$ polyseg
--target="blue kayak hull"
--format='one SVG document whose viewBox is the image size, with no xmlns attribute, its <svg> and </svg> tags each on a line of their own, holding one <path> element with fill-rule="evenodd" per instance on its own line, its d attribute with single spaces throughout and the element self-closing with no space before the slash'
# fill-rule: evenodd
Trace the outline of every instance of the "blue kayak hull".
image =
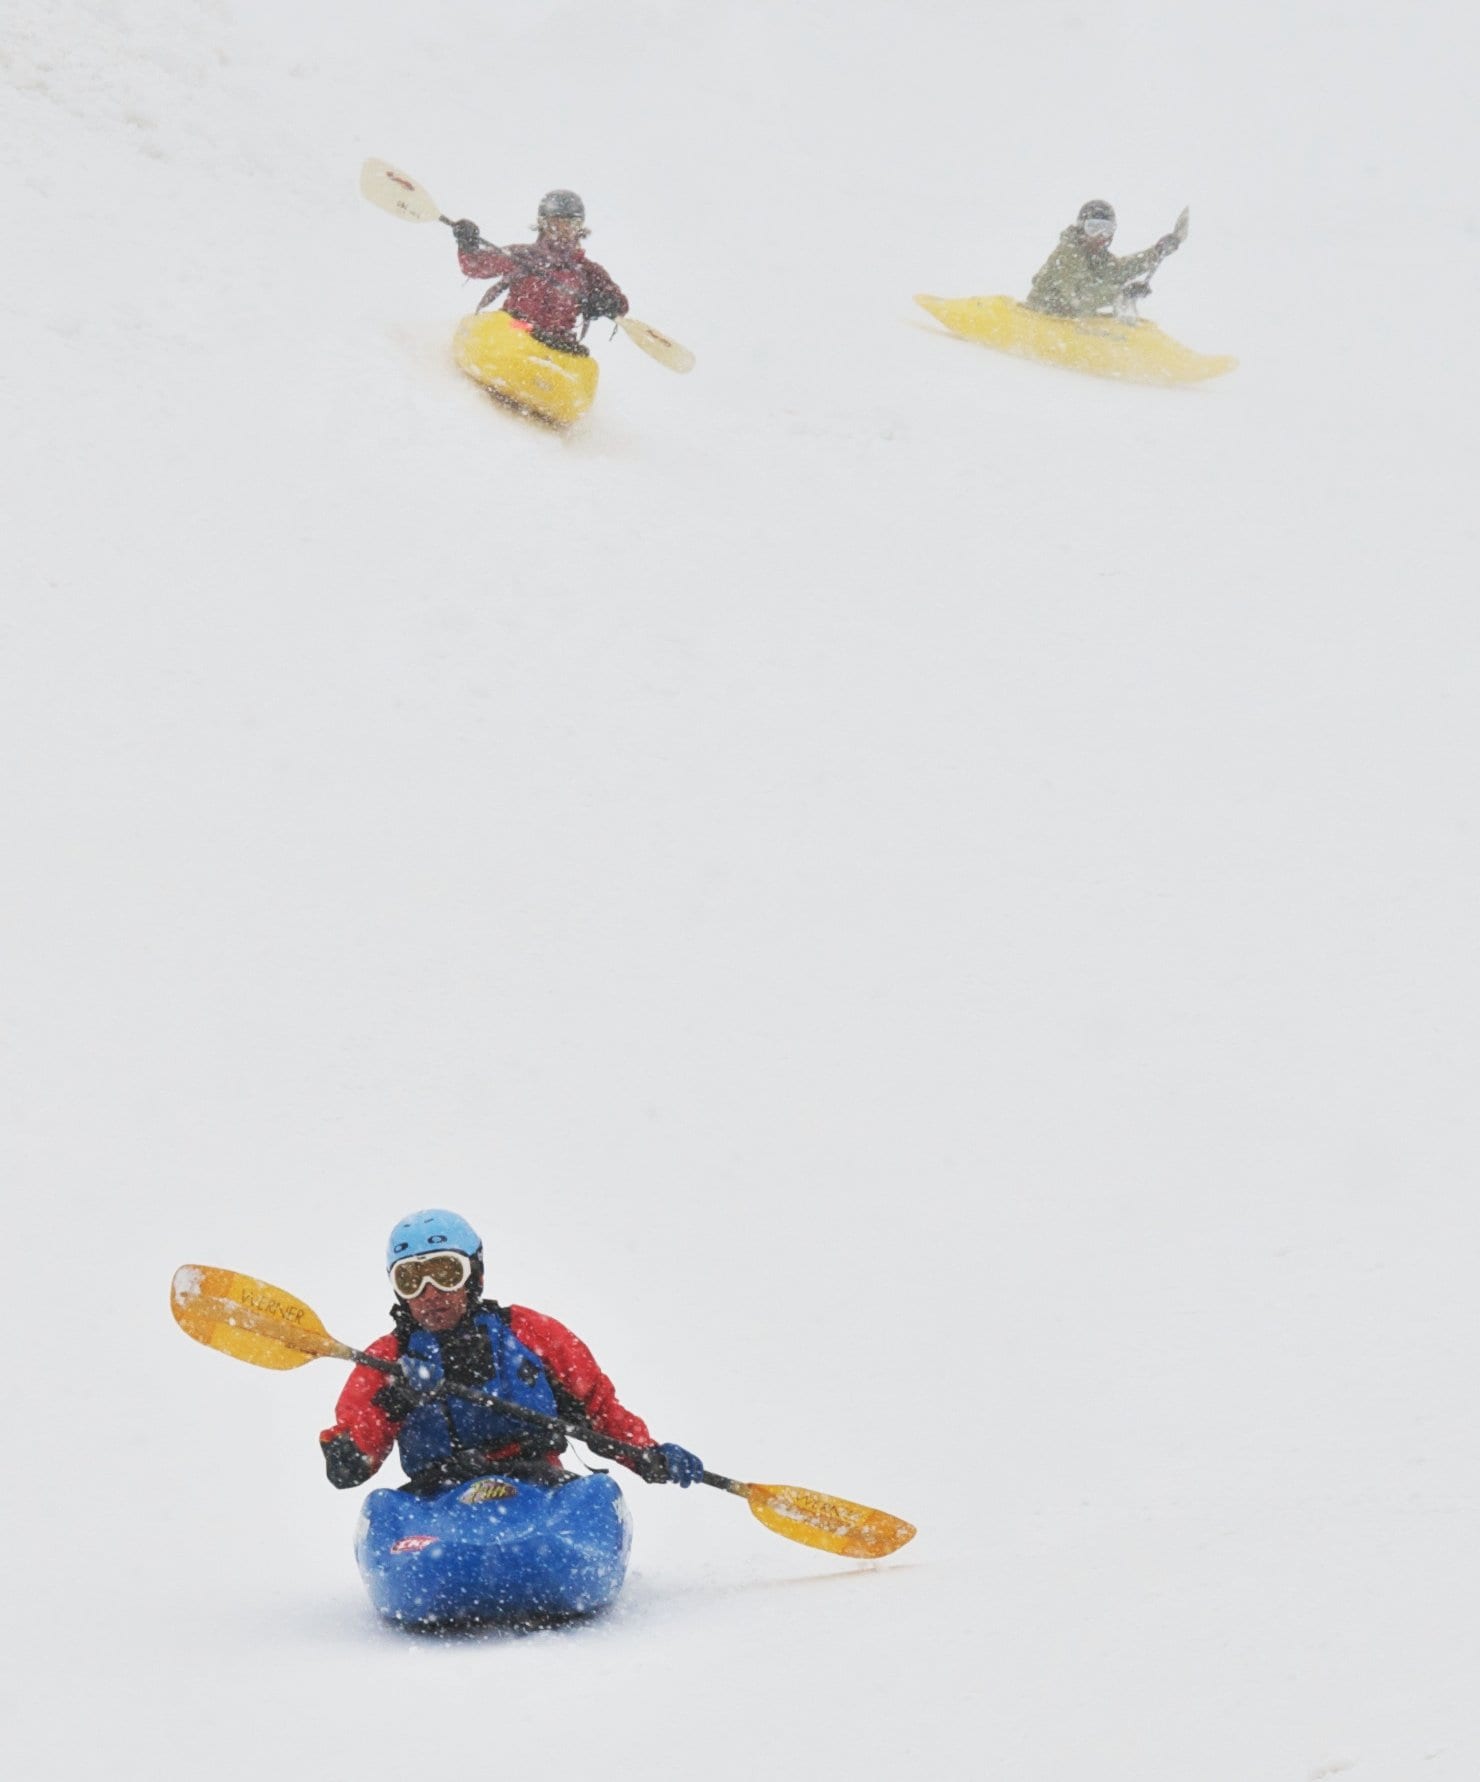
<svg viewBox="0 0 1480 1782">
<path fill-rule="evenodd" d="M 425 1498 L 396 1490 L 374 1490 L 364 1502 L 355 1541 L 358 1566 L 375 1609 L 388 1620 L 425 1627 L 563 1619 L 599 1610 L 614 1600 L 625 1578 L 631 1535 L 627 1508 L 617 1484 L 605 1473 L 586 1476 L 564 1475 L 566 1482 L 550 1486 L 521 1479 L 487 1478 L 450 1486 Z"/>
</svg>

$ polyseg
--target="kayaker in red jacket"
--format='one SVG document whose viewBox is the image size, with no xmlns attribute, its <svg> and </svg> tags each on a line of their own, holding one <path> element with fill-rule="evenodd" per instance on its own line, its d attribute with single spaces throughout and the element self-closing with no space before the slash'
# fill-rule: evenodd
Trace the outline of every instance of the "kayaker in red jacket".
<svg viewBox="0 0 1480 1782">
<path fill-rule="evenodd" d="M 443 1209 L 409 1214 L 392 1232 L 386 1262 L 395 1297 L 393 1331 L 369 1346 L 368 1353 L 400 1365 L 396 1374 L 358 1365 L 339 1396 L 334 1424 L 319 1435 L 328 1478 L 338 1489 L 360 1485 L 377 1471 L 396 1445 L 411 1488 L 425 1490 L 494 1473 L 538 1478 L 559 1476 L 564 1436 L 458 1396 L 447 1388 L 468 1387 L 544 1417 L 560 1417 L 644 1452 L 614 1456 L 649 1482 L 691 1485 L 703 1474 L 702 1461 L 676 1443 L 656 1444 L 643 1420 L 625 1408 L 586 1345 L 558 1321 L 523 1307 L 482 1300 L 482 1242 L 465 1220 Z"/>
<path fill-rule="evenodd" d="M 510 317 L 527 324 L 537 340 L 558 350 L 583 355 L 587 352 L 581 342 L 590 320 L 626 315 L 629 301 L 604 268 L 587 258 L 580 244 L 586 234 L 584 205 L 578 195 L 566 189 L 547 192 L 538 207 L 537 238 L 533 243 L 500 247 L 484 242 L 477 224 L 465 218 L 453 224 L 461 269 L 467 277 L 497 280 L 477 306 L 481 309 L 503 296 L 503 308 Z"/>
</svg>

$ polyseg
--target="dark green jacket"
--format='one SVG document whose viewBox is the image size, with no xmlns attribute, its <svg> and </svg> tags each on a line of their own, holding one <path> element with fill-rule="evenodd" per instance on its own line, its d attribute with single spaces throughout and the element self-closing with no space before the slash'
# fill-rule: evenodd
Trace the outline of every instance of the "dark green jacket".
<svg viewBox="0 0 1480 1782">
<path fill-rule="evenodd" d="M 1118 295 L 1127 286 L 1147 277 L 1171 250 L 1169 237 L 1141 252 L 1121 257 L 1112 254 L 1107 246 L 1092 243 L 1081 227 L 1074 225 L 1062 231 L 1059 243 L 1035 276 L 1026 303 L 1032 309 L 1057 316 L 1085 316 L 1110 309 Z"/>
</svg>

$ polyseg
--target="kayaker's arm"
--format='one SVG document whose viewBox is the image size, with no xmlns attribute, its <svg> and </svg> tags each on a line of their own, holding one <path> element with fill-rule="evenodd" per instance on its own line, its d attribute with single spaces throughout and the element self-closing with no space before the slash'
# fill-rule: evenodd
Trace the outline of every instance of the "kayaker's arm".
<svg viewBox="0 0 1480 1782">
<path fill-rule="evenodd" d="M 587 288 L 584 309 L 588 321 L 609 317 L 615 319 L 626 315 L 629 310 L 629 300 L 602 266 L 588 260 L 585 265 Z"/>
<path fill-rule="evenodd" d="M 359 1365 L 352 1371 L 336 1403 L 336 1421 L 319 1438 L 328 1478 L 340 1490 L 354 1487 L 372 1476 L 390 1455 L 404 1410 L 397 1417 L 390 1414 L 384 1401 L 388 1386 L 393 1390 L 397 1379 L 370 1365 Z M 397 1354 L 397 1340 L 392 1333 L 372 1344 L 366 1354 L 394 1365 Z"/>
<path fill-rule="evenodd" d="M 457 244 L 459 263 L 462 271 L 468 278 L 506 278 L 513 275 L 519 268 L 519 263 L 513 252 L 483 241 L 477 224 L 468 219 L 462 219 L 452 225 Z"/>
<path fill-rule="evenodd" d="M 1121 286 L 1147 276 L 1157 268 L 1180 244 L 1180 239 L 1172 233 L 1161 238 L 1149 248 L 1134 254 L 1116 258 L 1114 262 L 1115 275 Z"/>
<path fill-rule="evenodd" d="M 621 1404 L 611 1380 L 603 1373 L 589 1348 L 557 1320 L 518 1305 L 506 1309 L 513 1334 L 536 1354 L 545 1365 L 558 1392 L 570 1398 L 580 1420 L 598 1435 L 644 1449 L 654 1447 L 654 1439 L 644 1421 Z"/>
<path fill-rule="evenodd" d="M 656 1443 L 644 1421 L 621 1404 L 610 1379 L 602 1372 L 588 1346 L 556 1320 L 515 1305 L 507 1309 L 511 1328 L 518 1339 L 539 1356 L 547 1369 L 561 1404 L 568 1430 L 599 1456 L 619 1461 L 648 1483 L 675 1483 L 685 1487 L 700 1480 L 704 1470 L 702 1461 L 676 1443 Z"/>
<path fill-rule="evenodd" d="M 1073 313 L 1077 296 L 1077 288 L 1084 280 L 1084 257 L 1083 244 L 1076 230 L 1067 229 L 1062 232 L 1058 243 L 1034 276 L 1025 305 L 1045 313 L 1065 315 Z"/>
</svg>

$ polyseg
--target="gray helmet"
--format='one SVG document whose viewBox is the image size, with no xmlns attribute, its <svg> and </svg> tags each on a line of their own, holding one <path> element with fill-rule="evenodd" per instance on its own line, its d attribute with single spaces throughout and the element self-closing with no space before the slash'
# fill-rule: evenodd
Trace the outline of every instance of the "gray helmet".
<svg viewBox="0 0 1480 1782">
<path fill-rule="evenodd" d="M 540 223 L 561 218 L 584 224 L 585 218 L 584 204 L 578 194 L 566 189 L 557 189 L 546 193 L 539 202 L 537 216 Z"/>
<path fill-rule="evenodd" d="M 1091 200 L 1081 206 L 1076 220 L 1081 227 L 1090 223 L 1107 224 L 1113 232 L 1116 221 L 1114 209 L 1109 203 L 1101 200 Z"/>
</svg>

